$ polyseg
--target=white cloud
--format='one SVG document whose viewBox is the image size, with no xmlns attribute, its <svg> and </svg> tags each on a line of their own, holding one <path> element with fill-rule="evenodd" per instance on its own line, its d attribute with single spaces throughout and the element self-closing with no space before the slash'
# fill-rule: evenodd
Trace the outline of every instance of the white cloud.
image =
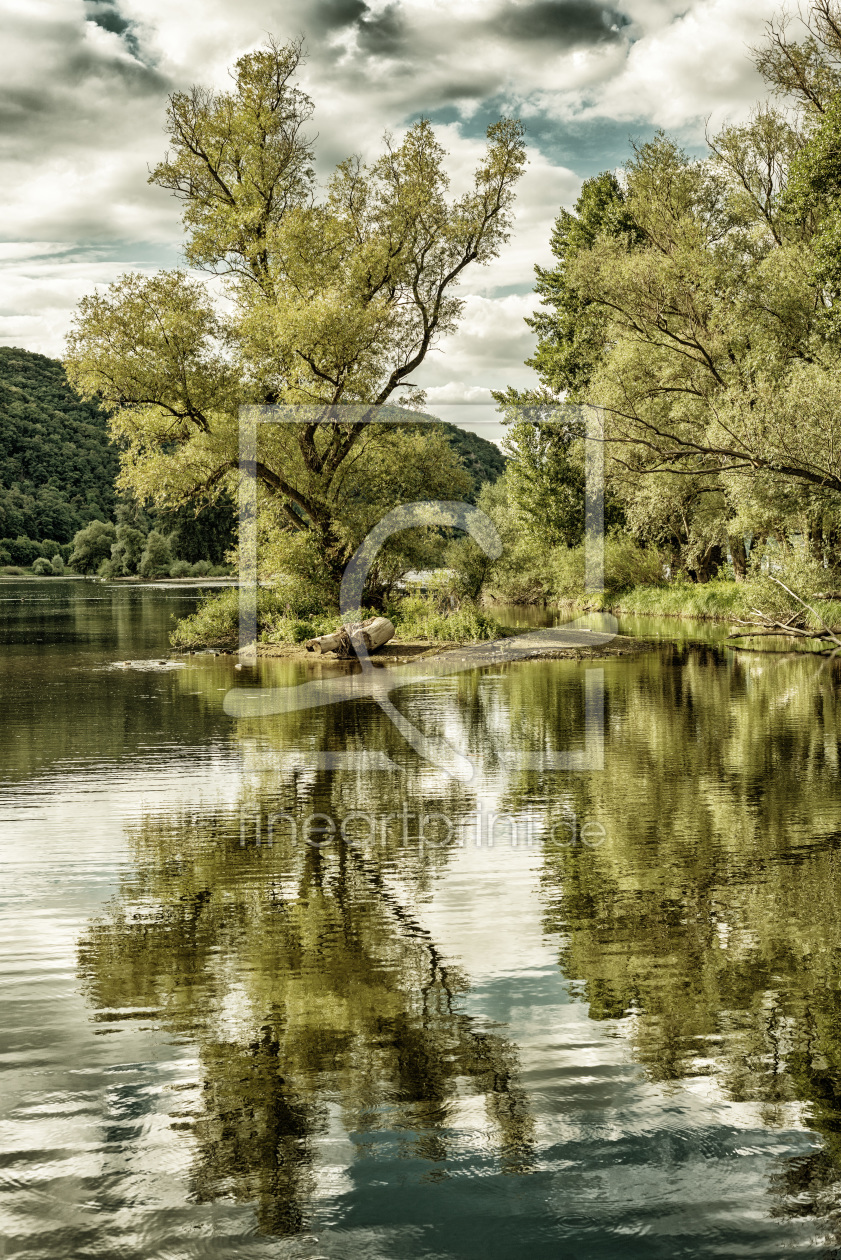
<svg viewBox="0 0 841 1260">
<path fill-rule="evenodd" d="M 301 77 L 315 101 L 321 173 L 350 152 L 376 153 L 385 128 L 397 132 L 420 113 L 452 119 L 438 129 L 450 151 L 454 192 L 464 185 L 482 149 L 480 120 L 504 107 L 530 120 L 530 166 L 522 182 L 513 237 L 499 260 L 465 275 L 466 314 L 458 333 L 430 358 L 418 380 L 436 390 L 484 390 L 509 383 L 524 386 L 534 379 L 522 361 L 533 351 L 533 338 L 521 319 L 532 310 L 533 265 L 550 263 L 549 234 L 560 204 L 571 205 L 583 174 L 615 164 L 615 148 L 605 149 L 601 139 L 616 122 L 633 130 L 663 125 L 700 138 L 705 114 L 742 116 L 762 89 L 747 57 L 747 45 L 758 40 L 777 0 L 557 0 L 315 0 L 152 0 L 5 0 L 4 37 L 0 50 L 0 180 L 4 189 L 2 232 L 13 250 L 0 258 L 0 340 L 57 355 L 78 297 L 129 269 L 170 265 L 181 240 L 177 204 L 162 191 L 147 185 L 147 169 L 165 150 L 164 115 L 167 93 L 198 81 L 221 88 L 233 59 L 260 44 L 270 30 L 282 39 L 306 33 L 310 57 Z M 30 242 L 53 241 L 52 253 Z"/>
</svg>

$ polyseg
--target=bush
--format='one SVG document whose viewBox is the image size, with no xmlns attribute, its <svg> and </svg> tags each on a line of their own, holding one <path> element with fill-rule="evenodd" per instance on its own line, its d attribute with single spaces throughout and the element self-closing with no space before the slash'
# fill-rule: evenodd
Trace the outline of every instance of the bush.
<svg viewBox="0 0 841 1260">
<path fill-rule="evenodd" d="M 656 547 L 643 547 L 634 539 L 626 535 L 612 535 L 605 538 L 604 559 L 604 577 L 606 590 L 624 590 L 638 585 L 653 586 L 665 584 L 664 559 Z"/>
<path fill-rule="evenodd" d="M 202 647 L 235 648 L 239 640 L 239 589 L 234 586 L 207 595 L 193 614 L 178 623 L 170 638 L 174 646 L 188 648 Z M 261 626 L 270 625 L 275 620 L 283 617 L 286 608 L 273 591 L 260 587 L 257 592 L 258 621 Z"/>
<path fill-rule="evenodd" d="M 193 571 L 193 567 L 186 560 L 177 560 L 170 566 L 169 575 L 174 578 L 183 578 L 191 575 Z"/>
<path fill-rule="evenodd" d="M 18 535 L 14 540 L 4 540 L 5 549 L 9 551 L 13 565 L 18 566 L 31 566 L 41 555 L 41 549 L 39 544 L 33 540 L 22 535 Z"/>
<path fill-rule="evenodd" d="M 52 567 L 49 561 L 42 557 L 38 557 L 32 565 L 32 570 L 35 575 L 40 576 L 52 576 Z"/>
<path fill-rule="evenodd" d="M 65 563 L 60 553 L 56 553 L 52 558 L 50 562 L 51 572 L 56 576 L 62 576 L 65 571 Z"/>
<path fill-rule="evenodd" d="M 215 577 L 230 576 L 231 572 L 230 567 L 223 565 L 215 565 L 209 569 L 206 576 Z"/>
<path fill-rule="evenodd" d="M 21 576 L 25 574 L 25 571 L 22 567 L 14 565 L 3 565 L 2 570 L 3 574 L 10 576 Z"/>
<path fill-rule="evenodd" d="M 423 596 L 415 595 L 406 597 L 388 608 L 388 614 L 394 623 L 397 636 L 404 639 L 426 639 L 432 641 L 450 641 L 465 642 L 486 641 L 501 637 L 505 634 L 504 628 L 493 618 L 470 602 L 464 602 L 460 607 L 449 610 L 442 609 L 437 601 Z"/>
<path fill-rule="evenodd" d="M 209 575 L 213 567 L 207 559 L 196 561 L 190 568 L 191 575 L 195 577 L 203 577 Z"/>
<path fill-rule="evenodd" d="M 838 588 L 839 576 L 836 571 L 826 568 L 810 554 L 803 545 L 783 550 L 772 542 L 761 549 L 756 549 L 751 553 L 749 578 L 745 584 L 745 593 L 752 606 L 767 615 L 782 620 L 797 612 L 801 613 L 807 625 L 818 627 L 821 621 L 806 611 L 802 604 L 778 584 L 782 582 L 808 604 L 814 606 L 822 618 L 832 625 L 838 620 L 838 603 L 823 603 L 815 598 L 819 594 Z"/>
<path fill-rule="evenodd" d="M 111 558 L 102 561 L 97 570 L 97 576 L 104 581 L 112 581 L 116 576 L 120 576 L 118 567 Z"/>
</svg>

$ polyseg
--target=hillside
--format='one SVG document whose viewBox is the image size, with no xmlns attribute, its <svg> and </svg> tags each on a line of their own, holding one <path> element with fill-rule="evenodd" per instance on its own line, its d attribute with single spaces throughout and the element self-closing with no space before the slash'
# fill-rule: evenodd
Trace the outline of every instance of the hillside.
<svg viewBox="0 0 841 1260">
<path fill-rule="evenodd" d="M 474 485 L 473 493 L 469 496 L 471 503 L 475 501 L 482 484 L 487 481 L 496 481 L 505 469 L 506 459 L 501 450 L 492 442 L 470 431 L 464 430 L 447 422 L 439 421 L 449 440 L 473 477 Z"/>
<path fill-rule="evenodd" d="M 154 525 L 168 533 L 177 556 L 191 562 L 206 558 L 217 565 L 235 540 L 235 510 L 227 501 L 208 507 L 196 518 L 190 507 L 159 514 L 119 505 L 114 487 L 119 463 L 116 450 L 109 440 L 105 414 L 93 403 L 82 401 L 68 383 L 61 362 L 23 349 L 0 347 L 0 563 L 30 564 L 41 553 L 50 558 L 62 543 L 66 555 L 74 535 L 92 520 L 124 519 L 146 532 Z M 505 467 L 505 457 L 492 442 L 445 422 L 439 422 L 473 477 L 474 486 L 469 498 L 474 501 L 483 482 L 496 479 Z"/>
<path fill-rule="evenodd" d="M 109 442 L 105 415 L 93 404 L 82 401 L 68 385 L 61 363 L 46 356 L 15 348 L 0 347 L 0 546 L 10 551 L 9 542 L 22 538 L 69 543 L 76 531 L 93 519 L 111 520 L 115 505 L 114 482 L 118 467 L 117 453 Z"/>
</svg>

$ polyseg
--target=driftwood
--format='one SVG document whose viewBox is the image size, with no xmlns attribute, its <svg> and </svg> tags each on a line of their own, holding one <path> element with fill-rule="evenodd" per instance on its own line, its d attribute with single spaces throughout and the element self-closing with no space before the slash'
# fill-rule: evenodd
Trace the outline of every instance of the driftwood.
<svg viewBox="0 0 841 1260">
<path fill-rule="evenodd" d="M 371 653 L 383 646 L 395 636 L 395 628 L 392 622 L 384 617 L 375 617 L 364 622 L 347 625 L 334 632 L 306 641 L 304 645 L 308 651 L 321 654 L 331 653 L 341 658 L 349 658 L 357 655 L 357 647 Z"/>
<path fill-rule="evenodd" d="M 804 614 L 798 610 L 784 621 L 777 621 L 757 610 L 753 610 L 757 620 L 751 621 L 735 619 L 738 624 L 748 627 L 745 631 L 731 633 L 726 638 L 733 639 L 765 636 L 788 637 L 833 645 L 835 650 L 841 649 L 841 627 L 828 627 L 814 608 L 778 579 L 773 577 L 771 579 L 796 600 L 803 608 L 812 613 L 821 626 L 820 630 L 813 630 L 804 625 Z M 824 593 L 820 598 L 831 598 L 831 594 Z"/>
</svg>

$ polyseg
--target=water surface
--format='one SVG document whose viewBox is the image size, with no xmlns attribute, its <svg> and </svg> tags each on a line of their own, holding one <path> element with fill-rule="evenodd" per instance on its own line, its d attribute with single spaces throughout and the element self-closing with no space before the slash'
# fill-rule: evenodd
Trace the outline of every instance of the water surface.
<svg viewBox="0 0 841 1260">
<path fill-rule="evenodd" d="M 195 592 L 55 581 L 2 584 L 2 971 L 0 975 L 0 1206 L 5 1254 L 32 1257 L 154 1256 L 528 1258 L 833 1255 L 841 1233 L 841 1061 L 838 665 L 813 657 L 739 652 L 656 623 L 653 649 L 630 658 L 521 663 L 433 678 L 392 697 L 408 720 L 473 757 L 478 771 L 468 783 L 419 758 L 372 699 L 243 722 L 225 716 L 223 699 L 230 686 L 286 686 L 347 667 L 267 661 L 248 679 L 229 657 L 167 658 L 168 628 L 195 605 Z M 516 756 L 584 748 L 586 672 L 602 669 L 605 695 L 603 768 L 563 774 Z"/>
</svg>

